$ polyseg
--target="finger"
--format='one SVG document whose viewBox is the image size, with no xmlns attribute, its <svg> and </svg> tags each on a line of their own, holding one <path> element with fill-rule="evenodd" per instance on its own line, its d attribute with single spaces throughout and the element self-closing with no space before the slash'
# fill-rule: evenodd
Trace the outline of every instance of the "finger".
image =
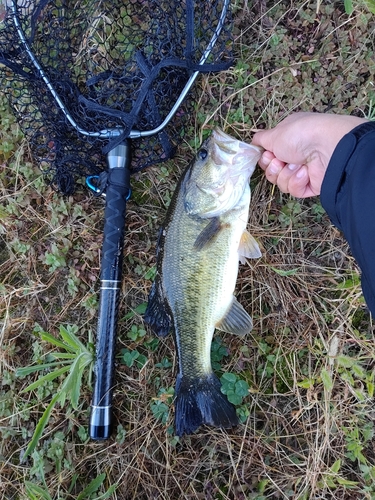
<svg viewBox="0 0 375 500">
<path fill-rule="evenodd" d="M 288 164 L 283 168 L 281 169 L 277 176 L 276 182 L 280 190 L 285 193 L 289 193 L 295 196 L 297 196 L 296 194 L 291 192 L 291 181 L 293 178 L 296 179 L 298 174 L 302 167 L 302 165 L 294 164 Z M 306 182 L 303 177 L 301 182 Z M 292 191 L 293 189 L 293 180 L 292 182 Z M 299 185 L 297 181 L 298 187 Z"/>
<path fill-rule="evenodd" d="M 311 186 L 311 182 L 307 166 L 302 164 L 301 168 L 290 177 L 288 185 L 288 189 L 290 194 L 298 198 L 304 198 L 314 196 L 320 193 L 314 192 Z"/>
<path fill-rule="evenodd" d="M 265 150 L 272 151 L 274 150 L 274 142 L 275 138 L 274 129 L 270 129 L 268 130 L 263 130 L 256 133 L 254 135 L 252 139 L 252 144 L 263 147 Z"/>
<path fill-rule="evenodd" d="M 275 159 L 275 156 L 272 152 L 268 151 L 264 151 L 261 157 L 258 162 L 259 166 L 264 170 L 268 167 L 271 162 L 271 161 Z"/>
<path fill-rule="evenodd" d="M 286 167 L 286 164 L 276 158 L 274 158 L 269 164 L 265 171 L 266 177 L 270 182 L 274 184 L 278 183 L 279 176 L 280 176 L 283 171 Z"/>
</svg>

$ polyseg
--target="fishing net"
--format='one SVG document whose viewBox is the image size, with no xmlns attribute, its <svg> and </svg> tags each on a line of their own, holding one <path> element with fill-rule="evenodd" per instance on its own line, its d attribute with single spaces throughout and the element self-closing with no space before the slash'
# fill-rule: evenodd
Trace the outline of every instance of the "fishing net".
<svg viewBox="0 0 375 500">
<path fill-rule="evenodd" d="M 173 111 L 173 118 L 168 125 L 157 133 L 153 132 L 167 117 L 193 73 L 223 70 L 230 65 L 230 23 L 227 15 L 222 19 L 224 0 L 113 0 L 109 1 L 37 0 L 8 0 L 0 6 L 0 75 L 1 91 L 5 93 L 14 112 L 29 142 L 33 155 L 51 183 L 64 194 L 73 193 L 77 181 L 90 175 L 97 175 L 105 169 L 104 155 L 130 136 L 132 153 L 131 172 L 137 171 L 171 157 L 191 115 L 186 100 Z"/>
</svg>

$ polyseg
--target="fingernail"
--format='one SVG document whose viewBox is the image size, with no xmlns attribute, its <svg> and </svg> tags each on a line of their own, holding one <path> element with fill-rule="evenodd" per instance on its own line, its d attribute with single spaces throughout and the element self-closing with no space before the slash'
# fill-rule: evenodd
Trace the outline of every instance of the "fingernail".
<svg viewBox="0 0 375 500">
<path fill-rule="evenodd" d="M 302 168 L 295 174 L 297 178 L 301 178 L 305 176 L 305 168 Z"/>
<path fill-rule="evenodd" d="M 293 171 L 300 167 L 300 165 L 294 164 L 290 164 L 292 163 L 288 164 L 288 166 L 287 166 L 289 170 Z"/>
<path fill-rule="evenodd" d="M 264 167 L 268 167 L 272 160 L 273 160 L 274 156 L 270 153 L 267 151 L 266 151 L 262 154 L 261 159 L 261 161 Z"/>
<path fill-rule="evenodd" d="M 273 166 L 272 162 L 268 168 L 269 173 L 273 175 L 275 175 L 279 173 L 279 168 L 274 165 Z"/>
</svg>

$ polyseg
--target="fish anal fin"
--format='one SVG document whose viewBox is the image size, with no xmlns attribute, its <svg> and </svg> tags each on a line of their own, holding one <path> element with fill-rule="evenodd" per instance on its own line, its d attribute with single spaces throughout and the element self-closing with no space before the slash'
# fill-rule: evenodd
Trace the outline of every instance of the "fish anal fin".
<svg viewBox="0 0 375 500">
<path fill-rule="evenodd" d="M 155 334 L 161 337 L 165 337 L 171 329 L 172 319 L 162 287 L 161 281 L 157 275 L 154 281 L 149 295 L 147 307 L 143 317 L 145 322 L 150 325 Z"/>
<path fill-rule="evenodd" d="M 202 425 L 207 425 L 224 428 L 230 428 L 238 424 L 238 419 L 235 408 L 221 391 L 221 384 L 218 378 L 212 373 L 200 378 L 190 378 L 179 374 L 177 378 L 175 393 L 175 430 L 177 435 L 191 434 Z"/>
<path fill-rule="evenodd" d="M 218 234 L 223 228 L 228 226 L 226 224 L 222 224 L 219 217 L 213 217 L 210 221 L 200 233 L 196 239 L 194 243 L 194 248 L 197 250 L 201 250 L 207 245 L 213 242 Z"/>
<path fill-rule="evenodd" d="M 216 326 L 217 329 L 230 333 L 236 334 L 242 336 L 246 335 L 252 330 L 253 324 L 252 319 L 235 297 L 233 295 L 233 299 L 230 307 L 227 313 L 223 318 Z"/>
<path fill-rule="evenodd" d="M 238 251 L 239 255 L 239 259 L 242 264 L 246 262 L 245 258 L 258 258 L 262 256 L 261 251 L 257 242 L 253 236 L 249 232 L 245 230 L 242 235 Z"/>
</svg>

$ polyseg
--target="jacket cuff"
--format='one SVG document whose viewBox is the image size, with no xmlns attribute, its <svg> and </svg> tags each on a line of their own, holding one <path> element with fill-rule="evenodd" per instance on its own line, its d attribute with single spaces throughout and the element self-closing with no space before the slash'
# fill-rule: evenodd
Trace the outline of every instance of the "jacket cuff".
<svg viewBox="0 0 375 500">
<path fill-rule="evenodd" d="M 350 161 L 358 143 L 368 134 L 375 132 L 375 122 L 370 121 L 356 127 L 342 138 L 336 147 L 328 165 L 322 184 L 320 197 L 322 205 L 335 226 L 342 230 L 340 218 L 337 208 L 337 197 L 340 192 L 342 185 L 346 182 L 347 171 Z M 374 157 L 375 155 L 375 135 L 374 137 Z"/>
</svg>

